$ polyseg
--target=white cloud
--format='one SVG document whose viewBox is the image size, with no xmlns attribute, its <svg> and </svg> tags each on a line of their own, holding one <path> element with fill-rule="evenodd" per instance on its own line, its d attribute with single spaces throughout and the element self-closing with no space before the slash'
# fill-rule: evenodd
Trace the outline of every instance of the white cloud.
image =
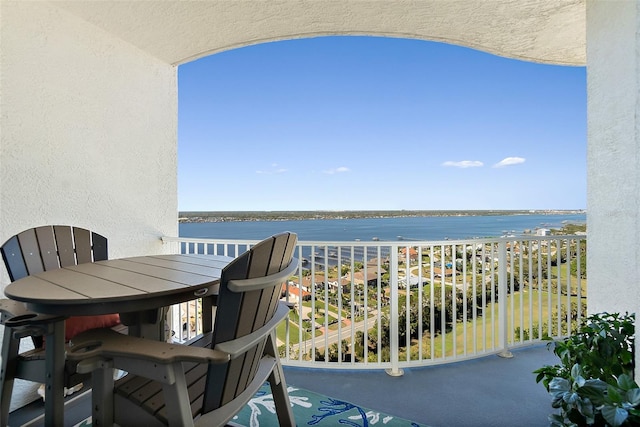
<svg viewBox="0 0 640 427">
<path fill-rule="evenodd" d="M 441 164 L 443 165 L 441 166 L 450 167 L 466 168 L 473 167 L 482 167 L 483 163 L 480 161 L 466 160 L 462 160 L 464 161 L 447 161 Z"/>
<path fill-rule="evenodd" d="M 278 168 L 277 169 L 278 165 L 277 163 L 272 163 L 271 166 L 272 170 L 258 170 L 257 169 L 256 174 L 265 174 L 269 175 L 274 174 L 278 174 L 287 172 L 287 168 Z"/>
<path fill-rule="evenodd" d="M 322 171 L 326 174 L 331 174 L 349 172 L 350 170 L 350 169 L 346 167 L 342 166 L 335 169 L 333 169 Z"/>
<path fill-rule="evenodd" d="M 494 168 L 498 168 L 511 165 L 521 164 L 525 162 L 526 160 L 525 158 L 517 157 L 508 157 L 493 165 Z"/>
</svg>

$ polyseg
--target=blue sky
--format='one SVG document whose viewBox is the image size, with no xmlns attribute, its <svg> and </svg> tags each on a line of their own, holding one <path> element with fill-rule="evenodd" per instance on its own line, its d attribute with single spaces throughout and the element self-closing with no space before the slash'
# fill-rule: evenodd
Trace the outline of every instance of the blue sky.
<svg viewBox="0 0 640 427">
<path fill-rule="evenodd" d="M 268 210 L 527 209 L 584 209 L 586 205 L 586 69 L 522 62 L 459 46 L 419 40 L 344 36 L 271 42 L 218 53 L 178 67 L 179 116 L 178 121 L 178 193 L 180 210 Z"/>
</svg>

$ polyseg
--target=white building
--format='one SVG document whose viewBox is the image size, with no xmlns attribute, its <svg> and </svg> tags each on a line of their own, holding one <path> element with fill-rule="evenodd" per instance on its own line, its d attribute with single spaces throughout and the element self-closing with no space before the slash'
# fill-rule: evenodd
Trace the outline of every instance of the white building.
<svg viewBox="0 0 640 427">
<path fill-rule="evenodd" d="M 540 228 L 536 230 L 536 236 L 546 236 L 550 234 L 551 230 L 549 229 L 544 228 Z"/>
</svg>

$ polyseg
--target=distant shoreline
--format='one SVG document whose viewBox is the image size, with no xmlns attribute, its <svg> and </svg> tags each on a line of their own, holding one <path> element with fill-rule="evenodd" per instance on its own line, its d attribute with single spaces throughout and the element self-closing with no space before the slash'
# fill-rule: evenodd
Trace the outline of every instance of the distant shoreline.
<svg viewBox="0 0 640 427">
<path fill-rule="evenodd" d="M 383 218 L 418 217 L 447 216 L 482 216 L 505 215 L 556 215 L 585 214 L 587 210 L 580 209 L 576 210 L 455 210 L 372 210 L 350 211 L 183 211 L 179 212 L 179 223 L 206 222 L 230 222 L 253 221 L 278 221 L 301 220 L 336 219 Z"/>
</svg>

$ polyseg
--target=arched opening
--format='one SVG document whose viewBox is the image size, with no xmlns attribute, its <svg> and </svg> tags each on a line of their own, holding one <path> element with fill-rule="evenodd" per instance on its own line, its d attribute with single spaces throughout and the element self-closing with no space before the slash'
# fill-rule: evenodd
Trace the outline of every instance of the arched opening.
<svg viewBox="0 0 640 427">
<path fill-rule="evenodd" d="M 303 210 L 436 209 L 459 210 L 482 209 L 585 209 L 586 199 L 586 72 L 584 67 L 563 67 L 509 59 L 459 46 L 414 39 L 333 36 L 271 42 L 225 51 L 179 66 L 179 210 Z M 281 188 L 296 187 L 296 198 L 284 197 Z"/>
</svg>

